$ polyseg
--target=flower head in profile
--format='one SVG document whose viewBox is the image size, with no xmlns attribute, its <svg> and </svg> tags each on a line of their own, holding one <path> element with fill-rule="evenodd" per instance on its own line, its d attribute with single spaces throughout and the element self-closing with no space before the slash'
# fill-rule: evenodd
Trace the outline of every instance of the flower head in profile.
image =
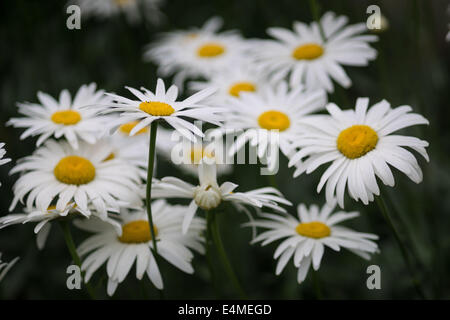
<svg viewBox="0 0 450 320">
<path fill-rule="evenodd" d="M 74 0 L 68 3 L 73 3 L 80 6 L 83 16 L 88 16 L 86 17 L 95 16 L 104 19 L 122 14 L 124 14 L 127 20 L 131 24 L 135 24 L 140 22 L 144 18 L 151 23 L 155 24 L 159 24 L 163 16 L 160 10 L 160 6 L 163 0 L 94 0 L 96 1 L 88 0 Z"/>
<path fill-rule="evenodd" d="M 333 79 L 347 89 L 352 83 L 344 70 L 342 65 L 357 66 L 366 66 L 370 60 L 376 59 L 377 51 L 368 44 L 377 40 L 377 35 L 361 35 L 366 29 L 365 23 L 346 26 L 348 18 L 344 16 L 336 16 L 331 12 L 326 12 L 320 20 L 325 39 L 322 37 L 318 23 L 313 21 L 309 26 L 300 22 L 293 23 L 294 31 L 281 28 L 269 28 L 267 33 L 277 40 L 266 40 L 254 45 L 252 50 L 258 70 L 266 70 L 271 76 L 272 81 L 277 82 L 289 75 L 290 86 L 295 86 L 301 83 L 305 84 L 307 88 L 323 88 L 330 92 L 334 91 Z"/>
<path fill-rule="evenodd" d="M 275 87 L 266 87 L 261 92 L 255 93 L 248 92 L 242 93 L 240 97 L 231 99 L 227 106 L 231 110 L 226 115 L 226 119 L 223 127 L 224 131 L 232 129 L 240 133 L 229 150 L 230 156 L 236 153 L 248 142 L 257 148 L 257 154 L 259 158 L 265 158 L 269 148 L 273 148 L 287 156 L 292 152 L 291 143 L 297 139 L 300 132 L 305 130 L 312 114 L 324 108 L 326 103 L 326 94 L 324 90 L 306 91 L 301 85 L 290 91 L 286 82 L 282 82 Z M 267 157 L 269 168 L 274 168 L 276 162 L 274 157 Z"/>
<path fill-rule="evenodd" d="M 120 113 L 120 118 L 112 123 L 112 127 L 136 121 L 138 122 L 130 132 L 130 136 L 134 135 L 150 125 L 154 120 L 163 120 L 176 130 L 189 139 L 195 141 L 195 135 L 203 137 L 203 133 L 198 127 L 182 118 L 185 117 L 210 123 L 220 125 L 220 118 L 217 113 L 222 112 L 224 109 L 211 107 L 203 104 L 203 100 L 214 93 L 215 89 L 209 88 L 196 93 L 182 101 L 176 101 L 178 94 L 178 89 L 174 84 L 166 91 L 164 83 L 161 79 L 158 79 L 155 93 L 141 87 L 142 92 L 133 88 L 126 87 L 138 100 L 133 100 L 114 94 L 108 94 L 114 99 L 114 103 L 103 107 L 104 112 L 115 113 Z"/>
<path fill-rule="evenodd" d="M 21 176 L 14 185 L 14 197 L 10 210 L 14 209 L 19 201 L 23 201 L 26 196 L 26 205 L 30 211 L 35 207 L 42 211 L 47 210 L 51 204 L 55 202 L 57 211 L 63 211 L 70 203 L 74 203 L 81 211 L 90 214 L 92 205 L 98 214 L 106 217 L 108 209 L 118 210 L 122 206 L 127 205 L 132 206 L 141 204 L 141 200 L 137 193 L 140 185 L 140 181 L 137 168 L 118 159 L 104 161 L 112 151 L 111 146 L 102 142 L 91 145 L 82 142 L 76 151 L 66 142 L 57 142 L 50 139 L 45 145 L 38 149 L 30 156 L 24 158 L 14 167 L 11 173 L 21 173 Z"/>
<path fill-rule="evenodd" d="M 110 101 L 109 97 L 105 96 L 103 90 L 96 90 L 96 84 L 92 83 L 89 85 L 82 85 L 72 100 L 71 96 L 68 90 L 64 90 L 60 93 L 58 101 L 44 92 L 38 92 L 37 96 L 41 104 L 31 103 L 18 103 L 19 112 L 26 117 L 20 118 L 13 118 L 7 123 L 17 128 L 23 128 L 27 129 L 21 134 L 21 140 L 30 137 L 39 136 L 37 143 L 37 147 L 51 137 L 66 139 L 74 149 L 78 148 L 80 140 L 92 144 L 96 142 L 104 133 L 105 122 L 105 118 L 99 115 L 99 111 L 94 108 L 83 108 L 91 105 L 106 104 Z"/>
<path fill-rule="evenodd" d="M 70 203 L 62 210 L 58 210 L 55 205 L 51 205 L 47 210 L 40 210 L 36 208 L 29 209 L 27 208 L 24 209 L 25 213 L 11 214 L 0 218 L 0 229 L 14 225 L 30 223 L 35 223 L 34 233 L 36 234 L 36 243 L 39 250 L 43 249 L 51 229 L 52 224 L 55 220 L 72 216 L 79 216 L 89 218 L 91 215 L 97 217 L 110 224 L 120 232 L 121 228 L 120 224 L 108 216 L 97 214 L 97 210 L 91 210 L 91 213 L 84 212 L 74 203 Z"/>
<path fill-rule="evenodd" d="M 85 281 L 89 281 L 90 277 L 105 263 L 108 279 L 107 292 L 109 296 L 113 295 L 118 285 L 125 280 L 132 267 L 136 262 L 136 278 L 141 280 L 145 273 L 157 289 L 163 289 L 163 281 L 153 253 L 153 244 L 147 214 L 143 210 L 135 211 L 122 210 L 120 216 L 121 230 L 119 234 L 111 225 L 98 219 L 89 219 L 74 221 L 78 227 L 94 234 L 79 246 L 78 251 L 79 255 L 86 256 L 81 267 L 86 273 Z M 159 200 L 152 203 L 152 210 L 154 225 L 154 229 L 158 244 L 158 254 L 181 271 L 192 274 L 194 270 L 191 263 L 194 256 L 192 250 L 204 253 L 201 235 L 205 228 L 205 221 L 200 218 L 195 218 L 188 233 L 181 235 L 181 224 L 188 208 L 178 205 L 173 206 L 168 204 L 163 200 Z"/>
<path fill-rule="evenodd" d="M 0 165 L 3 165 L 11 161 L 12 160 L 8 158 L 4 158 L 5 154 L 6 154 L 6 150 L 4 149 L 5 143 L 0 143 Z"/>
<path fill-rule="evenodd" d="M 240 63 L 248 49 L 248 45 L 237 32 L 231 31 L 217 33 L 223 23 L 222 19 L 217 17 L 213 17 L 204 24 L 202 28 L 197 28 L 185 31 L 175 31 L 163 34 L 157 42 L 149 46 L 144 55 L 145 60 L 152 61 L 159 66 L 158 70 L 159 74 L 165 77 L 175 74 L 174 83 L 181 87 L 186 78 L 196 78 L 201 77 L 206 78 L 224 71 L 237 63 Z"/>
<path fill-rule="evenodd" d="M 0 282 L 2 281 L 8 272 L 15 264 L 19 259 L 19 257 L 17 257 L 11 261 L 9 262 L 3 262 L 1 259 L 2 253 L 0 253 Z"/>
<path fill-rule="evenodd" d="M 261 188 L 246 192 L 234 192 L 238 185 L 231 182 L 225 182 L 219 186 L 217 180 L 216 171 L 217 171 L 215 162 L 207 157 L 204 157 L 200 163 L 198 169 L 199 185 L 193 185 L 175 177 L 165 177 L 159 181 L 153 182 L 153 190 L 152 197 L 157 198 L 181 198 L 192 199 L 190 203 L 183 221 L 182 230 L 184 234 L 188 231 L 192 220 L 199 207 L 206 211 L 217 208 L 223 202 L 230 202 L 236 206 L 246 205 L 259 208 L 266 207 L 279 211 L 286 211 L 279 204 L 292 205 L 289 201 L 285 199 L 279 191 L 270 187 Z"/>
<path fill-rule="evenodd" d="M 352 219 L 360 214 L 356 212 L 333 212 L 336 205 L 335 201 L 331 206 L 327 204 L 320 209 L 317 205 L 310 206 L 309 210 L 304 204 L 300 204 L 297 209 L 298 213 L 298 219 L 290 215 L 261 214 L 261 219 L 248 223 L 247 225 L 268 229 L 252 240 L 252 244 L 261 242 L 262 247 L 280 239 L 284 239 L 278 246 L 274 254 L 274 259 L 278 259 L 276 270 L 276 276 L 281 273 L 291 258 L 298 269 L 297 279 L 299 283 L 303 282 L 312 264 L 314 270 L 318 270 L 326 247 L 339 251 L 344 248 L 366 259 L 370 259 L 370 254 L 378 252 L 378 246 L 373 240 L 379 239 L 377 235 L 357 232 L 337 224 L 345 220 Z"/>
<path fill-rule="evenodd" d="M 294 145 L 301 149 L 290 158 L 289 166 L 296 165 L 295 177 L 304 172 L 310 173 L 323 164 L 331 162 L 321 178 L 317 188 L 319 193 L 326 184 L 326 200 L 331 203 L 336 196 L 339 204 L 343 209 L 344 203 L 344 196 L 346 185 L 349 195 L 356 201 L 360 200 L 365 204 L 374 200 L 374 195 L 379 195 L 380 191 L 376 178 L 377 176 L 385 185 L 394 186 L 395 180 L 389 165 L 397 169 L 405 174 L 416 183 L 420 183 L 423 177 L 421 169 L 414 155 L 406 147 L 418 152 L 428 161 L 426 149 L 428 142 L 415 137 L 391 134 L 397 131 L 410 126 L 430 123 L 422 116 L 412 112 L 411 106 L 402 106 L 392 109 L 387 101 L 383 100 L 368 108 L 369 98 L 359 98 L 356 102 L 356 108 L 352 110 L 342 110 L 336 105 L 331 103 L 326 106 L 330 115 L 316 120 L 313 124 L 310 132 L 302 134 Z M 300 160 L 306 157 L 304 163 Z"/>
</svg>

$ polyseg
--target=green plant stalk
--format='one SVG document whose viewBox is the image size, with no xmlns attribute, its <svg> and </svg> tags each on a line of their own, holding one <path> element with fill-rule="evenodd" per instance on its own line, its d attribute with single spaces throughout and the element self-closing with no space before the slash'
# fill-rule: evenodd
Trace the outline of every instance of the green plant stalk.
<svg viewBox="0 0 450 320">
<path fill-rule="evenodd" d="M 309 4 L 312 16 L 313 16 L 313 18 L 317 23 L 318 24 L 320 33 L 324 41 L 325 39 L 325 35 L 324 31 L 320 22 L 320 8 L 317 2 L 317 0 L 309 0 Z"/>
<path fill-rule="evenodd" d="M 218 226 L 215 212 L 211 212 L 211 216 L 210 221 L 213 241 L 216 247 L 220 259 L 227 274 L 234 286 L 241 299 L 246 299 L 247 297 L 230 263 L 225 251 L 220 234 Z"/>
<path fill-rule="evenodd" d="M 214 270 L 213 260 L 211 246 L 212 248 L 212 215 L 215 213 L 211 211 L 205 211 L 206 215 L 207 225 L 207 229 L 205 234 L 206 246 L 206 256 L 211 278 L 211 282 L 213 286 L 216 297 L 219 297 L 219 292 L 217 287 L 216 276 Z"/>
<path fill-rule="evenodd" d="M 73 261 L 80 269 L 81 271 L 81 260 L 77 253 L 76 248 L 70 229 L 70 227 L 67 221 L 63 220 L 62 219 L 59 223 L 63 232 L 66 245 L 68 249 Z M 91 299 L 94 300 L 96 299 L 95 291 L 89 282 L 86 282 L 85 285 L 86 290 Z M 82 277 L 84 283 L 84 272 L 82 272 Z"/>
<path fill-rule="evenodd" d="M 389 212 L 385 203 L 381 195 L 375 198 L 378 206 L 386 222 L 390 228 L 394 236 L 399 247 L 404 261 L 410 274 L 413 284 L 417 292 L 421 299 L 426 299 L 426 298 L 419 279 L 417 278 L 406 247 L 401 238 L 390 216 Z"/>
</svg>

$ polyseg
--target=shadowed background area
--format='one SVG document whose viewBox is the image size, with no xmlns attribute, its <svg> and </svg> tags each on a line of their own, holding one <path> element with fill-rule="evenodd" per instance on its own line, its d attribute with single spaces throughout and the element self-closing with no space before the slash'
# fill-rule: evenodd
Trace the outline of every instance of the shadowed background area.
<svg viewBox="0 0 450 320">
<path fill-rule="evenodd" d="M 18 140 L 22 131 L 4 125 L 10 118 L 17 115 L 16 102 L 37 102 L 36 94 L 39 90 L 57 96 L 64 87 L 74 93 L 82 84 L 96 82 L 100 88 L 129 96 L 123 86 L 156 88 L 156 67 L 142 61 L 143 47 L 155 38 L 158 32 L 198 26 L 215 14 L 224 18 L 224 29 L 239 29 L 246 38 L 266 38 L 266 27 L 276 26 L 291 28 L 294 20 L 311 22 L 312 16 L 308 1 L 270 0 L 249 1 L 231 0 L 199 1 L 168 0 L 160 7 L 166 18 L 158 27 L 147 24 L 129 25 L 122 15 L 108 20 L 82 19 L 82 30 L 67 30 L 66 25 L 65 1 L 17 1 L 0 3 L 0 47 L 0 141 L 6 142 L 7 156 L 14 161 L 0 168 L 0 216 L 6 215 L 13 196 L 12 187 L 17 177 L 8 174 L 15 161 L 35 150 L 35 139 Z M 430 126 L 417 126 L 405 132 L 430 142 L 430 163 L 418 159 L 424 171 L 424 181 L 417 185 L 395 169 L 396 184 L 394 188 L 382 188 L 403 237 L 408 240 L 409 248 L 418 258 L 414 263 L 429 298 L 450 298 L 450 281 L 447 275 L 450 265 L 450 191 L 449 68 L 450 43 L 445 42 L 450 17 L 447 12 L 448 1 L 433 0 L 373 1 L 319 0 L 321 12 L 330 11 L 349 16 L 351 23 L 364 22 L 368 16 L 365 9 L 372 4 L 377 4 L 389 22 L 389 30 L 379 34 L 380 40 L 375 45 L 380 55 L 366 68 L 346 68 L 354 85 L 348 90 L 338 87 L 329 99 L 344 108 L 353 108 L 356 97 L 369 96 L 372 104 L 384 98 L 395 107 L 407 104 L 430 120 Z M 339 253 L 326 250 L 319 273 L 322 296 L 331 299 L 384 299 L 417 298 L 398 248 L 375 204 L 367 206 L 346 199 L 346 211 L 359 210 L 362 216 L 346 224 L 360 231 L 379 234 L 381 251 L 369 263 L 344 250 Z M 14 226 L 0 230 L 0 251 L 7 262 L 17 256 L 21 258 L 0 285 L 0 299 L 77 299 L 86 297 L 84 291 L 66 289 L 66 267 L 71 264 L 61 231 L 55 224 L 43 251 L 37 250 L 32 225 Z M 310 275 L 302 285 L 297 285 L 295 269 L 291 262 L 279 278 L 274 275 L 276 262 L 272 257 L 275 245 L 263 247 L 249 245 L 252 232 L 239 226 L 248 219 L 240 213 L 229 210 L 220 216 L 225 247 L 250 298 L 271 299 L 314 299 L 315 295 Z M 195 275 L 186 275 L 165 262 L 162 266 L 167 298 L 194 299 L 215 297 L 204 257 L 197 255 L 194 261 Z M 284 195 L 296 205 L 301 202 L 323 204 L 325 195 L 316 193 L 316 185 L 324 169 L 293 179 L 293 170 L 287 168 L 287 160 L 282 158 L 276 181 Z M 158 294 L 147 278 L 141 283 L 134 278 L 134 270 L 118 289 L 113 299 L 158 298 Z M 245 190 L 268 185 L 267 177 L 259 176 L 259 166 L 237 165 L 233 173 L 224 179 L 238 183 Z M 380 265 L 382 274 L 382 290 L 368 290 L 366 286 L 366 268 L 372 264 Z M 169 175 L 184 177 L 178 169 L 159 158 L 157 178 Z M 225 276 L 220 277 L 220 297 L 234 298 L 233 289 Z M 106 297 L 104 272 L 98 271 L 92 283 L 99 286 L 100 297 Z M 76 230 L 74 239 L 78 245 L 87 235 Z M 215 270 L 224 273 L 218 263 Z"/>
</svg>

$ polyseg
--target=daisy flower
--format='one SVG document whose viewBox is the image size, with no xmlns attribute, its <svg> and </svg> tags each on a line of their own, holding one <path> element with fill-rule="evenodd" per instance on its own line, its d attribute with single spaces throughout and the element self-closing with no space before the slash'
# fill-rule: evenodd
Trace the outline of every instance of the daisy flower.
<svg viewBox="0 0 450 320">
<path fill-rule="evenodd" d="M 323 88 L 330 92 L 335 91 L 331 78 L 347 89 L 352 83 L 341 65 L 360 66 L 367 66 L 369 61 L 376 58 L 377 52 L 368 44 L 378 39 L 376 35 L 361 35 L 366 29 L 366 24 L 362 23 L 346 26 L 348 18 L 344 16 L 336 16 L 331 12 L 326 12 L 320 21 L 325 38 L 322 37 L 317 22 L 312 22 L 309 26 L 300 22 L 293 22 L 294 31 L 281 28 L 269 28 L 267 33 L 277 40 L 262 40 L 258 45 L 254 45 L 252 50 L 257 68 L 262 71 L 266 70 L 271 76 L 272 81 L 277 82 L 289 75 L 290 86 L 295 86 L 303 82 L 309 88 Z"/>
<path fill-rule="evenodd" d="M 27 197 L 26 204 L 29 210 L 36 206 L 39 210 L 47 210 L 51 203 L 56 202 L 56 210 L 63 211 L 71 203 L 75 203 L 80 210 L 88 214 L 92 213 L 89 207 L 90 203 L 100 215 L 106 217 L 108 207 L 117 211 L 121 205 L 141 205 L 141 198 L 137 195 L 139 188 L 139 176 L 136 168 L 118 159 L 113 159 L 109 161 L 104 161 L 113 151 L 108 144 L 100 142 L 94 145 L 82 143 L 79 149 L 75 150 L 66 142 L 58 142 L 51 140 L 33 154 L 21 160 L 11 172 L 22 174 L 12 189 L 15 195 L 9 211 L 16 207 L 17 203 Z"/>
<path fill-rule="evenodd" d="M 254 190 L 247 192 L 233 192 L 239 186 L 231 182 L 225 182 L 219 186 L 217 180 L 216 173 L 217 171 L 215 162 L 206 157 L 204 157 L 198 167 L 199 185 L 195 186 L 175 177 L 165 177 L 160 181 L 153 182 L 153 198 L 181 198 L 192 199 L 190 203 L 183 221 L 182 229 L 183 233 L 187 232 L 190 226 L 192 220 L 199 207 L 206 211 L 216 208 L 220 205 L 222 201 L 230 202 L 235 205 L 248 205 L 259 208 L 264 206 L 279 211 L 286 211 L 278 204 L 292 205 L 289 201 L 285 199 L 279 191 L 273 188 L 268 187 Z"/>
<path fill-rule="evenodd" d="M 63 210 L 59 210 L 53 205 L 46 210 L 40 210 L 36 208 L 29 209 L 25 208 L 25 213 L 17 214 L 11 214 L 0 218 L 0 229 L 13 225 L 31 223 L 36 223 L 34 230 L 36 237 L 36 241 L 38 249 L 41 250 L 44 248 L 48 235 L 51 229 L 51 225 L 54 220 L 70 216 L 77 216 L 81 215 L 85 217 L 89 218 L 90 214 L 84 212 L 77 206 L 73 203 L 69 203 Z M 121 229 L 121 225 L 107 216 L 98 215 L 94 209 L 92 212 L 93 216 L 96 216 L 115 227 L 120 233 Z"/>
<path fill-rule="evenodd" d="M 38 147 L 49 138 L 53 136 L 58 139 L 64 137 L 71 145 L 74 149 L 78 149 L 79 140 L 87 142 L 91 144 L 95 143 L 104 132 L 104 118 L 100 116 L 98 110 L 82 108 L 91 105 L 102 104 L 106 104 L 111 100 L 105 96 L 103 90 L 96 90 L 96 83 L 81 86 L 72 101 L 69 91 L 65 89 L 59 94 L 59 102 L 46 93 L 38 92 L 37 96 L 41 104 L 29 103 L 18 103 L 19 112 L 26 117 L 20 118 L 13 118 L 7 123 L 17 128 L 26 128 L 20 138 L 24 139 L 31 136 L 39 136 L 37 143 Z"/>
<path fill-rule="evenodd" d="M 217 17 L 213 17 L 204 24 L 202 28 L 191 29 L 186 31 L 175 31 L 168 33 L 162 35 L 159 41 L 148 46 L 144 55 L 144 60 L 153 61 L 158 67 L 158 72 L 161 76 L 166 77 L 176 74 L 174 78 L 174 82 L 181 87 L 186 78 L 210 77 L 212 75 L 219 73 L 236 64 L 241 62 L 248 49 L 248 45 L 236 31 L 218 32 L 223 23 L 222 19 Z"/>
<path fill-rule="evenodd" d="M 0 253 L 0 283 L 6 275 L 7 273 L 14 265 L 19 259 L 19 257 L 17 257 L 10 262 L 8 263 L 1 260 L 2 253 Z"/>
<path fill-rule="evenodd" d="M 5 143 L 0 143 L 0 165 L 3 165 L 11 161 L 12 160 L 8 158 L 4 158 L 5 154 L 6 154 L 6 150 L 4 149 Z"/>
<path fill-rule="evenodd" d="M 260 242 L 264 246 L 277 240 L 284 239 L 277 248 L 274 254 L 274 259 L 278 259 L 276 270 L 276 276 L 281 273 L 291 258 L 298 269 L 297 279 L 298 283 L 303 282 L 312 264 L 314 270 L 318 270 L 326 247 L 339 251 L 344 248 L 368 260 L 371 254 L 378 251 L 378 246 L 373 240 L 379 239 L 377 235 L 357 232 L 337 224 L 345 220 L 352 219 L 360 214 L 356 212 L 345 212 L 341 211 L 333 213 L 336 204 L 326 205 L 320 209 L 317 205 L 310 206 L 309 210 L 303 203 L 297 207 L 298 219 L 290 215 L 261 214 L 263 219 L 246 224 L 268 229 L 252 240 L 252 244 Z"/>
<path fill-rule="evenodd" d="M 119 235 L 110 224 L 94 219 L 75 221 L 76 225 L 82 229 L 95 234 L 83 242 L 77 250 L 80 255 L 87 255 L 82 264 L 81 269 L 86 272 L 85 280 L 87 283 L 95 271 L 105 263 L 108 277 L 107 294 L 113 295 L 119 283 L 123 282 L 136 260 L 136 278 L 141 280 L 145 272 L 156 288 L 163 289 L 163 281 L 153 253 L 153 245 L 147 215 L 144 211 L 132 211 L 123 210 L 120 215 L 122 231 Z M 195 271 L 191 264 L 193 257 L 191 249 L 203 254 L 204 249 L 200 235 L 205 229 L 205 219 L 198 218 L 194 219 L 190 230 L 187 234 L 181 234 L 181 225 L 187 208 L 179 205 L 171 206 L 162 200 L 152 202 L 152 208 L 154 224 L 154 228 L 158 243 L 158 254 L 181 271 L 191 274 Z"/>
<path fill-rule="evenodd" d="M 247 92 L 242 94 L 239 98 L 233 98 L 229 100 L 228 107 L 231 112 L 226 115 L 226 120 L 224 126 L 223 131 L 231 130 L 241 132 L 229 150 L 230 157 L 237 152 L 248 142 L 253 146 L 257 146 L 257 154 L 259 158 L 265 158 L 269 147 L 276 147 L 277 153 L 280 148 L 282 153 L 287 156 L 292 152 L 291 143 L 297 139 L 298 133 L 305 129 L 305 123 L 312 113 L 324 109 L 326 102 L 326 94 L 324 90 L 309 91 L 305 91 L 302 86 L 298 86 L 293 90 L 289 90 L 286 82 L 281 82 L 277 87 L 266 87 L 262 92 L 256 93 Z M 276 162 L 273 157 L 267 157 L 269 168 L 274 168 Z"/>
<path fill-rule="evenodd" d="M 228 157 L 224 146 L 220 139 L 216 141 L 208 141 L 201 139 L 199 139 L 194 143 L 183 138 L 178 132 L 165 129 L 158 129 L 158 137 L 156 145 L 157 152 L 166 159 L 170 160 L 178 168 L 188 174 L 196 177 L 198 174 L 198 166 L 202 158 L 206 156 L 215 161 L 217 165 L 217 175 L 222 175 L 229 174 L 233 168 L 228 160 L 232 160 Z"/>
<path fill-rule="evenodd" d="M 180 117 L 188 117 L 197 120 L 208 122 L 216 125 L 220 125 L 220 118 L 216 113 L 220 112 L 224 109 L 210 107 L 203 104 L 203 100 L 214 93 L 215 89 L 210 88 L 200 91 L 193 95 L 182 101 L 176 101 L 178 94 L 178 88 L 173 84 L 166 92 L 164 82 L 160 79 L 158 79 L 155 93 L 141 87 L 142 92 L 133 88 L 125 87 L 139 100 L 133 100 L 114 94 L 107 94 L 115 100 L 113 104 L 106 106 L 98 106 L 106 112 L 120 113 L 120 118 L 112 123 L 112 127 L 134 121 L 138 121 L 128 135 L 133 136 L 156 120 L 163 120 L 171 126 L 189 139 L 195 141 L 195 135 L 203 137 L 204 135 L 198 127 Z"/>
<path fill-rule="evenodd" d="M 158 24 L 162 18 L 162 14 L 159 8 L 163 0 L 94 0 L 96 1 L 88 0 L 75 0 L 68 3 L 80 6 L 83 16 L 96 16 L 104 19 L 110 17 L 119 15 L 123 13 L 129 23 L 134 24 L 140 22 L 142 17 L 145 17 L 149 22 L 153 22 L 154 24 Z"/>
<path fill-rule="evenodd" d="M 257 92 L 262 91 L 267 82 L 266 77 L 260 73 L 256 72 L 253 68 L 249 67 L 249 63 L 243 63 L 240 65 L 235 65 L 231 66 L 222 72 L 214 74 L 208 79 L 204 81 L 191 81 L 189 84 L 189 88 L 193 90 L 202 90 L 211 87 L 215 87 L 219 89 L 215 94 L 211 96 L 211 100 L 217 104 L 222 104 L 230 98 L 239 97 L 241 92 Z"/>
<path fill-rule="evenodd" d="M 289 165 L 297 165 L 294 178 L 304 172 L 310 173 L 323 164 L 332 162 L 322 176 L 317 188 L 319 193 L 326 183 L 326 198 L 329 203 L 336 195 L 339 204 L 343 209 L 344 203 L 344 193 L 346 186 L 351 197 L 357 201 L 360 199 L 364 204 L 374 200 L 374 194 L 379 195 L 380 191 L 376 180 L 377 176 L 385 185 L 394 186 L 394 177 L 389 166 L 390 165 L 404 173 L 412 180 L 417 183 L 422 182 L 422 172 L 414 155 L 404 147 L 408 147 L 419 153 L 429 162 L 429 158 L 425 149 L 429 145 L 426 141 L 413 137 L 401 135 L 393 135 L 392 133 L 410 126 L 430 123 L 422 116 L 412 112 L 411 106 L 402 106 L 392 109 L 387 101 L 383 100 L 368 109 L 369 98 L 358 98 L 355 110 L 342 110 L 333 103 L 327 104 L 327 109 L 331 116 L 324 117 L 314 122 L 310 132 L 302 134 L 294 145 L 301 148 L 290 160 Z M 303 157 L 309 157 L 304 163 L 299 162 Z"/>
</svg>

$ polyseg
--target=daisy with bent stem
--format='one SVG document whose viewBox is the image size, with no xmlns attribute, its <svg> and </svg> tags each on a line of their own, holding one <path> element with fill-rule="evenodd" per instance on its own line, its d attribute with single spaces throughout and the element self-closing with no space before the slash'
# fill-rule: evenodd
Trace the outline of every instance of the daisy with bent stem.
<svg viewBox="0 0 450 320">
<path fill-rule="evenodd" d="M 186 78 L 208 78 L 213 75 L 222 72 L 235 65 L 240 63 L 246 55 L 249 45 L 237 31 L 218 32 L 223 23 L 222 19 L 218 17 L 214 17 L 210 19 L 200 28 L 191 29 L 186 31 L 175 31 L 164 34 L 157 42 L 148 46 L 143 58 L 148 61 L 153 61 L 158 67 L 158 73 L 164 77 L 166 77 L 176 74 L 174 78 L 174 83 L 182 87 Z"/>
<path fill-rule="evenodd" d="M 182 271 L 192 275 L 194 271 L 191 262 L 193 258 L 192 249 L 202 254 L 204 250 L 201 235 L 205 228 L 205 220 L 197 217 L 193 220 L 191 229 L 185 234 L 181 234 L 181 225 L 186 211 L 186 207 L 178 205 L 173 206 L 168 204 L 163 200 L 159 200 L 152 203 L 152 207 L 154 222 L 154 232 L 151 233 L 145 210 L 132 211 L 122 210 L 120 215 L 121 233 L 117 232 L 111 225 L 100 220 L 91 219 L 75 221 L 76 226 L 84 230 L 95 234 L 84 241 L 78 248 L 78 253 L 86 257 L 82 264 L 81 269 L 86 272 L 86 282 L 105 263 L 108 277 L 107 293 L 112 297 L 119 283 L 124 281 L 136 261 L 136 278 L 141 280 L 145 273 L 158 290 L 163 289 L 163 281 L 155 258 L 152 252 L 153 248 L 152 236 L 155 236 L 159 247 L 158 252 L 160 256 Z"/>
<path fill-rule="evenodd" d="M 253 226 L 268 229 L 252 240 L 251 244 L 260 242 L 264 246 L 280 239 L 284 239 L 277 248 L 274 254 L 274 259 L 278 259 L 275 273 L 279 276 L 291 258 L 298 269 L 297 280 L 300 285 L 305 279 L 312 264 L 314 270 L 318 271 L 326 247 L 339 251 L 344 248 L 368 260 L 373 253 L 378 252 L 378 245 L 372 240 L 378 240 L 378 235 L 358 232 L 336 225 L 341 222 L 358 216 L 359 212 L 333 212 L 337 202 L 326 204 L 320 209 L 317 205 L 311 205 L 309 209 L 302 203 L 297 207 L 298 219 L 290 215 L 277 215 L 265 213 L 261 213 L 261 219 L 245 224 L 249 226 Z"/>
<path fill-rule="evenodd" d="M 322 37 L 318 23 L 313 21 L 309 26 L 300 22 L 293 22 L 294 31 L 281 28 L 269 28 L 267 33 L 277 40 L 263 40 L 251 47 L 257 70 L 266 71 L 270 76 L 272 81 L 276 83 L 289 75 L 290 85 L 294 87 L 302 83 L 308 88 L 323 88 L 330 92 L 334 92 L 333 79 L 346 89 L 353 84 L 341 65 L 360 66 L 367 66 L 369 61 L 376 59 L 377 51 L 368 44 L 379 39 L 374 35 L 361 35 L 366 29 L 366 24 L 362 23 L 346 26 L 348 18 L 344 16 L 336 16 L 331 12 L 326 12 L 319 21 L 323 31 L 325 37 Z"/>
<path fill-rule="evenodd" d="M 159 182 L 155 182 L 154 187 L 154 198 L 183 198 L 192 199 L 190 203 L 183 221 L 182 228 L 184 234 L 190 230 L 190 225 L 199 207 L 205 211 L 207 218 L 207 227 L 206 240 L 208 247 L 212 239 L 223 265 L 231 281 L 242 298 L 246 296 L 230 263 L 223 246 L 216 217 L 217 209 L 222 202 L 231 202 L 239 211 L 244 205 L 260 208 L 264 206 L 280 211 L 286 211 L 278 205 L 280 204 L 291 205 L 291 203 L 283 197 L 279 191 L 273 188 L 262 188 L 247 192 L 233 192 L 238 186 L 231 182 L 226 182 L 219 186 L 216 175 L 216 165 L 213 159 L 204 156 L 198 167 L 199 185 L 195 186 L 174 177 L 165 177 Z"/>
<path fill-rule="evenodd" d="M 229 155 L 232 156 L 236 153 L 248 142 L 253 146 L 257 146 L 257 154 L 259 158 L 267 158 L 269 170 L 272 171 L 276 165 L 276 158 L 267 155 L 268 149 L 273 148 L 287 156 L 292 152 L 291 143 L 297 139 L 299 133 L 307 128 L 308 119 L 312 119 L 311 114 L 325 108 L 326 100 L 326 94 L 325 90 L 305 91 L 304 87 L 298 86 L 290 91 L 286 82 L 281 82 L 277 87 L 266 87 L 258 93 L 244 92 L 237 98 L 230 99 L 228 106 L 232 113 L 226 114 L 226 120 L 223 129 L 218 129 L 225 131 L 243 131 L 229 149 Z"/>
<path fill-rule="evenodd" d="M 366 205 L 377 196 L 376 201 L 385 219 L 392 231 L 401 250 L 403 257 L 411 275 L 416 289 L 420 296 L 424 295 L 409 258 L 409 254 L 392 221 L 381 196 L 376 176 L 386 185 L 394 186 L 395 182 L 390 165 L 407 175 L 413 182 L 420 183 L 423 177 L 422 171 L 415 157 L 406 147 L 418 152 L 428 162 L 429 158 L 425 148 L 430 144 L 415 137 L 391 134 L 397 131 L 410 126 L 430 123 L 422 116 L 412 112 L 411 106 L 402 106 L 392 109 L 387 101 L 383 100 L 369 108 L 369 98 L 358 98 L 355 110 L 342 110 L 332 102 L 326 107 L 331 116 L 319 119 L 313 124 L 309 133 L 304 133 L 293 146 L 301 148 L 296 154 L 291 157 L 289 164 L 298 166 L 293 176 L 297 176 L 304 172 L 310 173 L 323 164 L 332 162 L 323 174 L 317 188 L 318 193 L 326 185 L 326 198 L 329 203 L 335 196 L 342 209 L 344 205 L 344 197 L 346 186 L 349 194 L 356 201 L 360 200 Z"/>
<path fill-rule="evenodd" d="M 60 94 L 59 101 L 47 94 L 42 92 L 38 92 L 37 96 L 41 104 L 29 103 L 18 103 L 19 112 L 26 117 L 20 118 L 13 118 L 7 123 L 17 128 L 26 128 L 20 138 L 24 139 L 31 136 L 39 136 L 37 143 L 38 148 L 44 142 L 52 136 L 57 139 L 64 137 L 71 145 L 74 149 L 78 149 L 79 140 L 92 144 L 96 142 L 105 132 L 106 118 L 99 116 L 99 110 L 84 108 L 87 106 L 102 104 L 106 104 L 110 101 L 109 97 L 105 96 L 103 90 L 96 90 L 96 84 L 92 83 L 89 85 L 82 85 L 72 100 L 68 90 L 63 90 Z"/>
</svg>

